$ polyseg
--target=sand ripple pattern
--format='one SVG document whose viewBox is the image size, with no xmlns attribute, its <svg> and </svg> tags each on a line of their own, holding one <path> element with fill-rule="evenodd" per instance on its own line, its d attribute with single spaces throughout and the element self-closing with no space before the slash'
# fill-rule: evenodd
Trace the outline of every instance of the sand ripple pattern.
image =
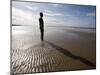
<svg viewBox="0 0 100 75">
<path fill-rule="evenodd" d="M 58 52 L 49 48 L 41 47 L 33 47 L 29 48 L 25 50 L 17 50 L 19 49 L 13 50 L 12 61 L 12 67 L 14 74 L 19 73 L 28 73 L 43 72 L 47 72 L 59 70 L 64 70 L 64 67 L 67 68 L 66 63 L 64 65 L 64 62 L 66 62 L 64 58 L 66 58 L 65 56 Z M 62 66 L 63 68 L 63 69 L 61 68 Z"/>
<path fill-rule="evenodd" d="M 48 44 L 44 42 L 45 43 L 39 43 L 35 45 L 33 45 L 34 41 L 32 41 L 33 37 L 29 37 L 25 36 L 27 37 L 23 37 L 23 39 L 20 39 L 20 37 L 13 37 L 12 42 L 12 50 L 11 65 L 11 73 L 14 74 L 20 74 L 35 73 L 46 72 L 59 71 L 70 70 L 75 69 L 79 69 L 81 68 L 76 66 L 77 64 L 83 68 L 85 68 L 88 66 L 78 61 L 74 60 L 73 60 L 70 58 L 66 56 L 65 55 L 54 48 L 53 48 Z"/>
</svg>

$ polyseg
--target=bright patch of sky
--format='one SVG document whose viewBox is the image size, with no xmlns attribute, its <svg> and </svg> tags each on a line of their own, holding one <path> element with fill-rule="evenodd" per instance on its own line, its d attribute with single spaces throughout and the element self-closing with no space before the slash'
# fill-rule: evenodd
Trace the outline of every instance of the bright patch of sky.
<svg viewBox="0 0 100 75">
<path fill-rule="evenodd" d="M 39 23 L 38 18 L 39 20 L 39 13 L 42 12 L 43 12 L 44 16 L 44 18 L 43 16 L 45 26 L 67 26 L 82 27 L 95 27 L 96 21 L 96 7 L 94 6 L 78 5 L 62 4 L 46 3 L 30 2 L 24 2 L 16 1 L 12 1 L 12 24 L 23 25 L 30 25 L 37 26 Z"/>
</svg>

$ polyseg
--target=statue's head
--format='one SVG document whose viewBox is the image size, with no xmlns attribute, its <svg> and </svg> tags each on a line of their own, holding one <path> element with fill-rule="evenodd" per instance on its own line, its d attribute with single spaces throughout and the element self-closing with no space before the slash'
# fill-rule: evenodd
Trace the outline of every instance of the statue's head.
<svg viewBox="0 0 100 75">
<path fill-rule="evenodd" d="M 40 17 L 43 17 L 43 13 L 41 11 L 40 13 Z"/>
</svg>

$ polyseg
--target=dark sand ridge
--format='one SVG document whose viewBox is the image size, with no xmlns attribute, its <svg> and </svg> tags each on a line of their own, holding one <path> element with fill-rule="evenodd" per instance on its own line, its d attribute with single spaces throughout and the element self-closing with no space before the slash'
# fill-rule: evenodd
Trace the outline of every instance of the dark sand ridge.
<svg viewBox="0 0 100 75">
<path fill-rule="evenodd" d="M 79 56 L 77 56 L 73 54 L 70 52 L 68 51 L 70 50 L 67 50 L 58 46 L 57 46 L 50 42 L 46 41 L 47 42 L 55 48 L 67 56 L 68 56 L 72 58 L 80 61 L 85 64 L 89 66 L 95 67 L 96 65 L 86 59 Z"/>
</svg>

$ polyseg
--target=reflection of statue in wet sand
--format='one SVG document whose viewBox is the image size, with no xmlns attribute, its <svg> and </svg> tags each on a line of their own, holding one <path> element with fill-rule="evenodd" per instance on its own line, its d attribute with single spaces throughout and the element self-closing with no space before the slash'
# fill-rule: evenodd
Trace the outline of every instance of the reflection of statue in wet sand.
<svg viewBox="0 0 100 75">
<path fill-rule="evenodd" d="M 39 24 L 40 26 L 41 38 L 42 42 L 44 39 L 44 23 L 43 18 L 43 14 L 44 13 L 40 12 Z"/>
</svg>

